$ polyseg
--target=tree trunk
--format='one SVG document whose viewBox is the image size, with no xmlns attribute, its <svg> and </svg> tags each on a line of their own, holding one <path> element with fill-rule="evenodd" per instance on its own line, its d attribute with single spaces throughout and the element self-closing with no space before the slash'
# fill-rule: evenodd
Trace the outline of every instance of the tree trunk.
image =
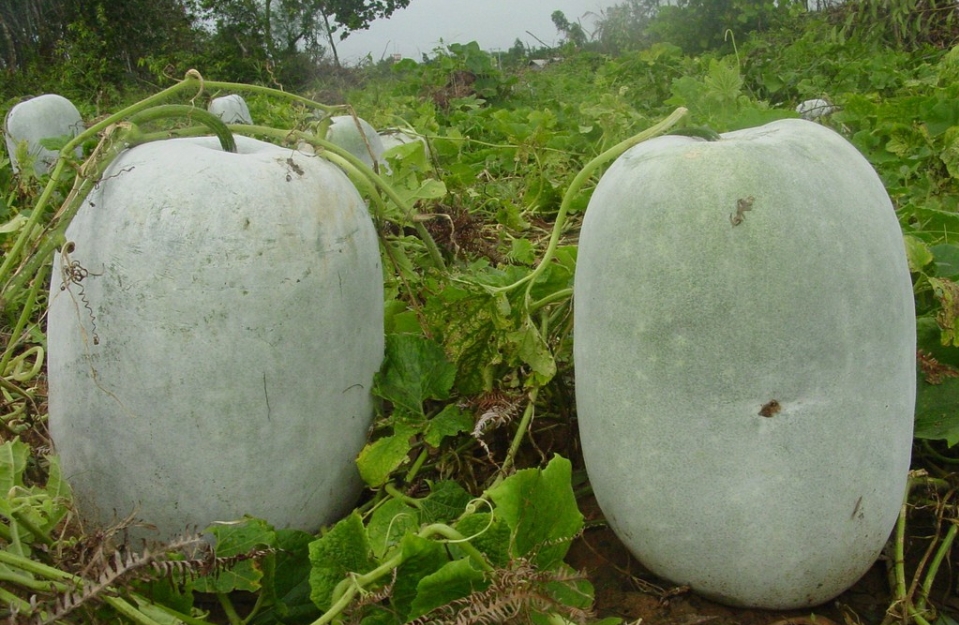
<svg viewBox="0 0 959 625">
<path fill-rule="evenodd" d="M 331 28 L 329 19 L 327 13 L 321 9 L 321 15 L 322 15 L 327 36 L 334 61 L 334 65 L 338 70 L 341 66 L 334 40 L 333 32 Z"/>
<path fill-rule="evenodd" d="M 267 48 L 267 57 L 271 62 L 275 62 L 276 58 L 276 53 L 272 30 L 271 14 L 272 4 L 272 0 L 266 0 L 264 7 L 264 15 L 265 41 Z"/>
</svg>

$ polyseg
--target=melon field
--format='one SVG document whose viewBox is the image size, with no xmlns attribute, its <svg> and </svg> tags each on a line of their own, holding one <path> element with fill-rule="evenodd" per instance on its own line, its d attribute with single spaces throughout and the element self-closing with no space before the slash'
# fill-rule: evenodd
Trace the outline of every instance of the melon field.
<svg viewBox="0 0 959 625">
<path fill-rule="evenodd" d="M 841 11 L 838 16 L 798 14 L 784 24 L 694 56 L 666 40 L 611 54 L 569 44 L 536 60 L 490 54 L 474 43 L 448 43 L 422 62 L 407 60 L 328 72 L 295 93 L 274 82 L 242 84 L 199 66 L 109 95 L 67 92 L 84 120 L 79 134 L 43 139 L 57 159 L 45 168 L 25 142 L 0 161 L 0 623 L 195 625 L 478 623 L 710 625 L 954 625 L 959 617 L 956 535 L 959 523 L 959 45 L 951 17 L 932 31 L 899 15 L 885 21 L 913 28 L 885 38 L 866 17 Z M 703 402 L 707 413 L 728 403 L 697 392 L 739 373 L 715 338 L 686 328 L 680 339 L 697 357 L 677 364 L 675 350 L 655 344 L 661 367 L 680 371 L 667 388 L 654 388 L 588 430 L 625 432 L 585 460 L 576 384 L 588 378 L 601 404 L 641 375 L 588 375 L 574 363 L 574 288 L 594 190 L 617 159 L 636 145 L 713 145 L 724 134 L 802 118 L 818 128 L 802 151 L 813 156 L 847 142 L 889 197 L 890 242 L 864 262 L 855 251 L 872 227 L 801 230 L 803 239 L 760 249 L 745 266 L 787 306 L 800 285 L 812 296 L 854 274 L 853 318 L 897 307 L 860 284 L 880 275 L 885 250 L 901 270 L 909 324 L 891 337 L 909 359 L 875 352 L 871 335 L 835 358 L 881 382 L 838 399 L 842 414 L 826 411 L 820 439 L 782 453 L 802 456 L 803 514 L 828 520 L 830 495 L 854 483 L 865 495 L 848 502 L 843 522 L 874 514 L 868 494 L 883 489 L 848 461 L 874 433 L 898 434 L 887 454 L 912 457 L 901 502 L 897 490 L 868 566 L 824 599 L 770 609 L 679 579 L 661 577 L 629 553 L 645 539 L 622 532 L 586 469 L 606 462 L 674 486 L 648 495 L 670 510 L 675 536 L 702 536 L 683 557 L 715 568 L 710 524 L 735 497 L 696 498 L 718 478 L 708 467 L 767 452 L 672 413 L 643 407 Z M 761 344 L 818 345 L 834 319 L 809 305 L 790 328 L 755 317 L 780 308 L 760 301 L 731 316 L 697 285 L 730 285 L 729 259 L 701 262 L 703 238 L 671 238 L 613 224 L 608 249 L 655 248 L 663 268 L 642 289 L 645 302 L 678 302 L 695 317 L 714 317 Z M 818 538 L 797 530 L 778 545 L 748 547 L 749 572 L 762 582 L 792 578 L 793 556 L 817 550 Z M 765 196 L 737 185 L 739 170 L 729 165 L 734 194 L 720 214 L 723 236 L 745 236 L 769 215 Z M 324 206 L 330 195 L 358 216 L 357 226 L 305 219 L 292 230 L 270 230 L 293 205 Z M 729 541 L 780 518 L 791 497 L 788 487 L 752 502 L 759 512 L 729 521 Z M 798 198 L 829 198 L 836 185 L 806 169 L 770 161 Z M 789 420 L 801 402 L 776 394 L 748 408 L 761 429 Z M 895 387 L 908 399 L 915 386 L 915 406 L 898 425 L 879 425 L 875 398 Z M 275 195 L 249 170 L 216 165 L 203 151 L 279 166 Z M 761 376 L 785 387 L 823 364 L 812 347 L 797 370 L 761 361 Z M 236 121 L 206 112 L 211 98 L 242 95 L 250 119 Z M 821 275 L 783 277 L 778 253 L 818 258 Z M 636 329 L 657 321 L 611 305 L 603 323 Z M 705 174 L 693 168 L 687 176 L 651 182 L 685 189 L 702 187 Z M 650 442 L 649 418 L 670 423 L 683 436 Z M 591 258 L 592 282 L 633 269 Z M 320 308 L 361 290 L 328 327 Z M 860 175 L 854 156 L 831 167 L 830 180 Z M 173 139 L 195 146 L 150 169 Z M 712 576 L 742 576 L 740 558 L 732 556 Z M 366 227 L 371 255 L 355 260 L 352 245 Z M 336 192 L 303 185 L 319 176 L 336 180 Z M 670 280 L 672 267 L 692 267 L 693 279 Z M 616 499 L 629 500 L 646 488 L 616 487 Z M 635 211 L 654 189 L 631 189 Z M 359 352 L 374 354 L 351 379 Z M 334 123 L 354 133 L 353 140 L 338 140 Z M 314 499 L 324 510 L 296 517 Z M 128 319 L 119 308 L 147 301 Z M 357 135 L 362 119 L 380 134 Z M 5 115 L 23 98 L 2 103 Z M 368 317 L 373 332 L 355 330 Z"/>
</svg>

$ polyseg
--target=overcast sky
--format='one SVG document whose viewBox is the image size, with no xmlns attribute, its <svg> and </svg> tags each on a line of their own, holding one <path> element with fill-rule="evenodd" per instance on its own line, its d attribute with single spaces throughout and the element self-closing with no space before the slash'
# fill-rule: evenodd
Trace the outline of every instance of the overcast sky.
<svg viewBox="0 0 959 625">
<path fill-rule="evenodd" d="M 572 22 L 579 20 L 587 32 L 591 32 L 591 14 L 597 14 L 604 8 L 617 4 L 617 0 L 411 0 L 407 8 L 397 10 L 391 18 L 374 21 L 369 30 L 356 32 L 338 44 L 337 49 L 344 63 L 352 64 L 369 53 L 375 61 L 395 53 L 420 61 L 423 53 L 430 54 L 441 43 L 466 43 L 476 40 L 484 50 L 508 50 L 517 38 L 534 47 L 540 47 L 537 37 L 550 46 L 558 43 L 561 38 L 549 16 L 558 9 Z"/>
</svg>

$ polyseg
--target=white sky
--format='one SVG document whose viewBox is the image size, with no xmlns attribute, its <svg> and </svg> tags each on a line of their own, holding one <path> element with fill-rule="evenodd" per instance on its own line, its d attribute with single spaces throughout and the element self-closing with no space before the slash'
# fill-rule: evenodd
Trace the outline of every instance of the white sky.
<svg viewBox="0 0 959 625">
<path fill-rule="evenodd" d="M 617 0 L 411 0 L 408 8 L 396 10 L 391 18 L 374 21 L 369 30 L 356 32 L 336 46 L 343 63 L 351 64 L 370 53 L 374 61 L 395 53 L 420 61 L 423 53 L 430 55 L 440 43 L 466 43 L 476 40 L 483 50 L 508 50 L 517 38 L 535 48 L 541 45 L 528 31 L 549 45 L 556 45 L 562 38 L 555 28 L 550 17 L 555 10 L 561 10 L 570 22 L 580 21 L 587 33 L 592 31 L 592 19 L 589 13 L 598 14 L 604 8 L 617 4 Z"/>
</svg>

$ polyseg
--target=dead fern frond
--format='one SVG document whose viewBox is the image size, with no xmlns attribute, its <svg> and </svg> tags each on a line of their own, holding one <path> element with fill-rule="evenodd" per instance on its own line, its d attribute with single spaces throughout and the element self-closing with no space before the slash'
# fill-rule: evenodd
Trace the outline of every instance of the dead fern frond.
<svg viewBox="0 0 959 625">
<path fill-rule="evenodd" d="M 193 561 L 172 559 L 171 554 L 182 554 L 188 551 L 194 552 L 198 550 L 213 553 L 208 544 L 200 534 L 192 534 L 176 538 L 169 542 L 154 548 L 146 548 L 141 552 L 114 550 L 112 555 L 104 560 L 84 577 L 85 581 L 71 592 L 64 593 L 58 597 L 44 619 L 38 616 L 33 622 L 43 625 L 54 623 L 81 606 L 104 596 L 117 594 L 127 582 L 141 575 L 145 569 L 165 574 L 171 566 L 183 571 L 187 568 L 170 564 L 174 562 L 185 565 Z M 204 563 L 209 562 L 209 557 L 198 560 Z"/>
<path fill-rule="evenodd" d="M 398 573 L 398 569 L 393 569 L 392 580 L 387 584 L 380 588 L 362 593 L 361 597 L 346 610 L 344 611 L 343 615 L 346 619 L 345 623 L 348 625 L 359 625 L 363 619 L 368 615 L 365 609 L 371 606 L 378 606 L 384 609 L 392 611 L 392 608 L 386 604 L 392 596 Z"/>
<path fill-rule="evenodd" d="M 937 359 L 927 352 L 922 350 L 917 350 L 917 360 L 920 370 L 923 374 L 927 383 L 934 385 L 940 384 L 948 377 L 959 377 L 959 370 L 949 365 L 940 363 Z"/>
<path fill-rule="evenodd" d="M 574 592 L 580 592 L 574 584 L 586 578 L 582 573 L 563 569 L 538 570 L 526 560 L 520 560 L 509 569 L 499 569 L 490 574 L 490 585 L 483 590 L 476 591 L 465 597 L 453 601 L 409 622 L 408 625 L 506 625 L 530 623 L 532 613 L 555 613 L 574 623 L 585 623 L 592 615 L 590 611 L 563 603 L 550 587 L 559 584 Z"/>
<path fill-rule="evenodd" d="M 476 404 L 476 409 L 479 414 L 471 434 L 483 448 L 492 462 L 493 455 L 483 437 L 487 431 L 498 428 L 512 421 L 519 412 L 522 404 L 521 399 L 499 391 L 493 391 L 479 398 Z"/>
</svg>

